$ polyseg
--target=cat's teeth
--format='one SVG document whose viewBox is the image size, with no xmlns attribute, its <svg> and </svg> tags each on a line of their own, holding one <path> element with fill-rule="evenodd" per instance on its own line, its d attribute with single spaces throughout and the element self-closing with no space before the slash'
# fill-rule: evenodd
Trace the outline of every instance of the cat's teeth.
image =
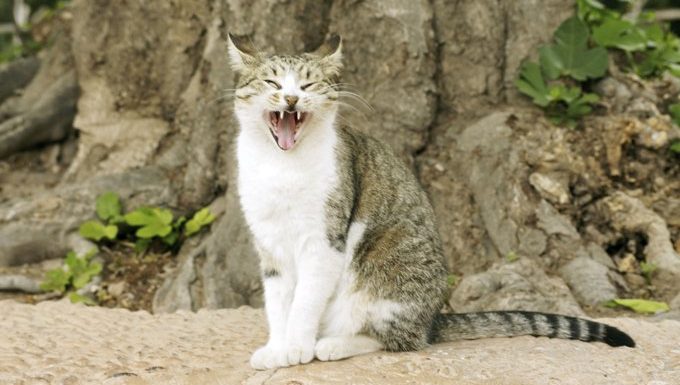
<svg viewBox="0 0 680 385">
<path fill-rule="evenodd" d="M 299 122 L 301 114 L 299 111 L 296 113 L 297 119 Z"/>
<path fill-rule="evenodd" d="M 284 115 L 284 112 L 283 111 L 279 111 L 279 119 L 283 119 Z"/>
</svg>

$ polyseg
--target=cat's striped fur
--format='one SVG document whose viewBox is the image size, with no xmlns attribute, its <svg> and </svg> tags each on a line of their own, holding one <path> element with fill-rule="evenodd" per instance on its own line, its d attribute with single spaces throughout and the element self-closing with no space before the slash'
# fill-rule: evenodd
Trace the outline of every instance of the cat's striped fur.
<svg viewBox="0 0 680 385">
<path fill-rule="evenodd" d="M 242 39 L 230 37 L 230 54 L 234 67 L 241 75 L 235 97 L 235 111 L 241 127 L 237 148 L 239 167 L 239 192 L 244 213 L 260 256 L 270 334 L 269 342 L 253 354 L 250 364 L 259 369 L 307 363 L 313 359 L 333 360 L 378 350 L 404 351 L 421 349 L 432 343 L 462 339 L 530 335 L 604 342 L 613 346 L 634 346 L 633 340 L 618 329 L 595 322 L 565 316 L 517 311 L 440 315 L 447 289 L 445 264 L 433 210 L 425 193 L 412 173 L 387 146 L 359 131 L 336 123 L 338 99 L 343 94 L 336 80 L 342 67 L 340 38 L 334 37 L 317 52 L 298 56 L 262 56 Z"/>
</svg>

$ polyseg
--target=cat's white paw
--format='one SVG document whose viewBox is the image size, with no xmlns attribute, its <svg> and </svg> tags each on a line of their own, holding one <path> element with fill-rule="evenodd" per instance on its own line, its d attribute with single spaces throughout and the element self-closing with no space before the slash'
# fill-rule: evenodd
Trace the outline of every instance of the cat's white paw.
<svg viewBox="0 0 680 385">
<path fill-rule="evenodd" d="M 287 352 L 287 361 L 288 365 L 293 365 L 304 364 L 308 363 L 312 361 L 314 357 L 314 341 L 306 343 L 292 343 L 286 348 Z"/>
<path fill-rule="evenodd" d="M 262 370 L 275 368 L 279 367 L 288 366 L 287 353 L 285 349 L 272 347 L 274 346 L 266 345 L 255 351 L 251 357 L 250 362 L 251 366 L 255 369 Z"/>
<path fill-rule="evenodd" d="M 346 344 L 346 339 L 333 337 L 328 337 L 326 338 L 322 338 L 316 343 L 315 350 L 315 354 L 316 358 L 322 361 L 329 361 L 338 360 L 347 357 Z"/>
</svg>

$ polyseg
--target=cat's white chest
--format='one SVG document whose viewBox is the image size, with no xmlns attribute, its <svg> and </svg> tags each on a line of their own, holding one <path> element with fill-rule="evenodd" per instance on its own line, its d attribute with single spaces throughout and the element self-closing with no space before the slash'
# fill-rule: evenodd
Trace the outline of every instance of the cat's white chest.
<svg viewBox="0 0 680 385">
<path fill-rule="evenodd" d="M 242 135 L 239 139 L 238 147 L 239 175 L 239 193 L 244 214 L 257 243 L 274 257 L 281 260 L 293 258 L 310 238 L 326 238 L 326 202 L 329 195 L 336 187 L 338 182 L 334 144 L 331 140 L 316 147 L 307 146 L 294 149 L 296 153 L 286 153 L 277 149 L 273 143 L 251 142 L 248 137 Z"/>
</svg>

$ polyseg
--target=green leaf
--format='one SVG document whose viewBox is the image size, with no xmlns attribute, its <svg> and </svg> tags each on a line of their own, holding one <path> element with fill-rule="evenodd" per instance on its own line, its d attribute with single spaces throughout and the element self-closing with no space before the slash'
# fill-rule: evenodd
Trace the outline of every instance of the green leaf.
<svg viewBox="0 0 680 385">
<path fill-rule="evenodd" d="M 89 297 L 81 295 L 75 292 L 73 292 L 69 294 L 69 300 L 73 303 L 82 303 L 88 306 L 92 306 L 97 305 L 95 301 Z"/>
<path fill-rule="evenodd" d="M 74 274 L 73 280 L 73 284 L 74 288 L 79 289 L 85 286 L 92 278 L 100 273 L 102 269 L 102 264 L 95 262 L 89 264 L 81 270 L 76 274 Z"/>
<path fill-rule="evenodd" d="M 120 218 L 121 214 L 121 206 L 118 195 L 112 192 L 107 192 L 97 197 L 96 202 L 96 213 L 100 219 L 106 221 L 112 219 Z"/>
<path fill-rule="evenodd" d="M 118 227 L 115 225 L 105 225 L 100 222 L 95 220 L 91 220 L 84 223 L 80 226 L 79 231 L 80 235 L 87 239 L 91 239 L 98 242 L 103 238 L 107 238 L 111 240 L 115 239 L 117 235 L 118 231 Z"/>
<path fill-rule="evenodd" d="M 606 72 L 608 64 L 608 58 L 606 49 L 599 47 L 589 49 L 587 45 L 589 36 L 587 27 L 578 17 L 573 16 L 562 23 L 553 36 L 556 43 L 539 48 L 540 63 L 546 75 L 551 79 L 555 79 L 561 75 L 569 76 L 577 80 L 582 81 L 592 78 L 602 77 Z"/>
<path fill-rule="evenodd" d="M 194 215 L 185 225 L 185 229 L 184 234 L 188 237 L 198 232 L 201 228 L 210 224 L 215 220 L 215 216 L 210 212 L 208 208 L 203 208 L 194 214 Z"/>
<path fill-rule="evenodd" d="M 506 256 L 506 261 L 511 262 L 511 263 L 516 261 L 520 258 L 519 257 L 514 251 L 510 251 Z"/>
<path fill-rule="evenodd" d="M 676 125 L 680 126 L 680 103 L 676 103 L 669 106 L 668 109 L 670 115 L 673 121 Z"/>
<path fill-rule="evenodd" d="M 44 280 L 41 282 L 40 287 L 41 289 L 49 292 L 56 291 L 60 293 L 64 293 L 68 284 L 69 284 L 71 276 L 70 272 L 65 271 L 63 268 L 60 267 L 47 271 Z"/>
<path fill-rule="evenodd" d="M 147 250 L 152 240 L 150 239 L 138 238 L 135 242 L 134 250 L 138 253 L 141 253 Z"/>
<path fill-rule="evenodd" d="M 673 152 L 677 154 L 680 154 L 680 141 L 676 141 L 671 144 L 670 149 Z"/>
<path fill-rule="evenodd" d="M 141 226 L 141 228 L 137 230 L 136 235 L 141 238 L 163 237 L 169 234 L 172 230 L 172 225 L 173 215 L 169 210 L 158 208 L 151 208 L 143 207 L 125 215 L 124 218 L 129 225 L 138 227 Z"/>
<path fill-rule="evenodd" d="M 459 277 L 453 274 L 449 274 L 447 277 L 447 283 L 449 287 L 455 286 L 459 279 Z"/>
<path fill-rule="evenodd" d="M 179 235 L 177 231 L 171 231 L 170 233 L 162 238 L 162 240 L 166 245 L 171 246 L 175 244 L 177 242 Z"/>
<path fill-rule="evenodd" d="M 609 307 L 613 307 L 622 306 L 631 309 L 637 313 L 646 314 L 655 314 L 668 311 L 670 309 L 668 305 L 664 302 L 655 301 L 639 299 L 614 299 L 604 304 Z"/>
<path fill-rule="evenodd" d="M 87 263 L 84 259 L 78 257 L 75 252 L 71 251 L 67 253 L 65 261 L 66 265 L 71 273 L 72 275 L 77 273 L 81 270 L 84 269 Z"/>
<path fill-rule="evenodd" d="M 599 26 L 593 28 L 593 39 L 600 45 L 607 47 L 613 47 L 632 52 L 645 50 L 647 46 L 647 38 L 643 30 L 639 28 L 629 21 L 617 19 L 608 18 Z M 650 30 L 650 32 L 655 33 L 655 30 Z"/>
</svg>

